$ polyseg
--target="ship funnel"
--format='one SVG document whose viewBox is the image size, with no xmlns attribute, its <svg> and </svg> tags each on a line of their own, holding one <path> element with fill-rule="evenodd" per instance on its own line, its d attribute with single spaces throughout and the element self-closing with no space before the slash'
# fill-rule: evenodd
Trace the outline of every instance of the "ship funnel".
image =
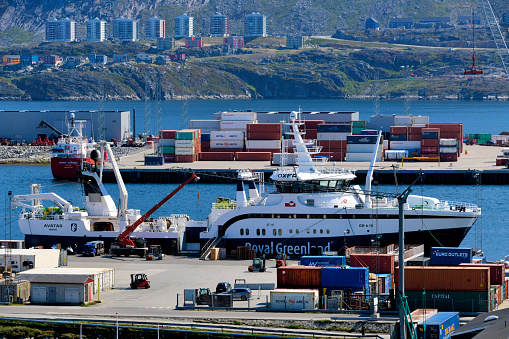
<svg viewBox="0 0 509 339">
<path fill-rule="evenodd" d="M 236 195 L 237 207 L 246 207 L 247 205 L 247 200 L 244 188 L 244 183 L 242 182 L 238 182 L 237 185 L 237 193 Z"/>
<path fill-rule="evenodd" d="M 254 181 L 250 181 L 248 182 L 249 190 L 249 199 L 251 200 L 259 197 L 259 193 L 255 183 Z"/>
</svg>

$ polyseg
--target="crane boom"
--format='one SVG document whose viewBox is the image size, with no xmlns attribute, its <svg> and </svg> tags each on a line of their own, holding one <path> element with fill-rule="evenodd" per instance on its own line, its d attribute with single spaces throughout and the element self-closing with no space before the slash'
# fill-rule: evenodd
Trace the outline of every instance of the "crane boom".
<svg viewBox="0 0 509 339">
<path fill-rule="evenodd" d="M 121 245 L 129 244 L 132 242 L 129 238 L 129 235 L 142 223 L 153 213 L 177 193 L 185 186 L 194 179 L 198 178 L 196 174 L 192 173 L 191 177 L 189 178 L 161 201 L 154 206 L 147 212 L 137 220 L 131 225 L 126 228 L 118 237 L 118 239 Z"/>
</svg>

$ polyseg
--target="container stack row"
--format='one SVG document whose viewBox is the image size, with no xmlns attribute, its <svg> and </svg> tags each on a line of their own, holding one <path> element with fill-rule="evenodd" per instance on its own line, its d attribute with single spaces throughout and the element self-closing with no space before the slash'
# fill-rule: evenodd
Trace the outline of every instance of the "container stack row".
<svg viewBox="0 0 509 339">
<path fill-rule="evenodd" d="M 201 150 L 201 131 L 197 129 L 189 129 L 180 131 L 174 130 L 161 130 L 159 134 L 159 139 L 157 151 L 158 154 L 162 155 L 165 163 L 172 162 L 182 163 L 183 162 L 193 162 L 197 160 L 197 155 Z"/>
<path fill-rule="evenodd" d="M 347 146 L 346 161 L 357 161 L 369 162 L 373 156 L 373 153 L 377 146 L 378 135 L 348 135 L 347 138 Z M 377 153 L 376 161 L 382 161 L 383 157 L 383 139 L 381 138 L 378 146 Z"/>
</svg>

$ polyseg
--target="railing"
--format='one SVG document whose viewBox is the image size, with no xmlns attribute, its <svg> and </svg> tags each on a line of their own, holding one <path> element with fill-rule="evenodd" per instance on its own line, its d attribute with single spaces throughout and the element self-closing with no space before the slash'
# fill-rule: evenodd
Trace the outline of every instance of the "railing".
<svg viewBox="0 0 509 339">
<path fill-rule="evenodd" d="M 465 212 L 466 211 L 479 212 L 480 210 L 478 206 L 477 205 L 468 203 L 451 201 L 444 201 L 442 199 L 438 205 L 438 209 L 447 210 L 457 211 L 461 211 Z"/>
<path fill-rule="evenodd" d="M 235 202 L 224 202 L 222 203 L 212 203 L 212 209 L 236 209 L 237 207 L 237 203 Z"/>
<path fill-rule="evenodd" d="M 64 216 L 59 214 L 53 215 L 36 214 L 32 213 L 22 213 L 23 219 L 27 219 L 46 220 L 64 220 Z"/>
<path fill-rule="evenodd" d="M 215 247 L 223 238 L 223 237 L 218 235 L 218 233 L 216 233 L 212 239 L 211 237 L 203 247 L 205 249 L 202 253 L 200 257 L 201 260 L 206 260 L 209 256 L 211 252 L 211 249 Z"/>
</svg>

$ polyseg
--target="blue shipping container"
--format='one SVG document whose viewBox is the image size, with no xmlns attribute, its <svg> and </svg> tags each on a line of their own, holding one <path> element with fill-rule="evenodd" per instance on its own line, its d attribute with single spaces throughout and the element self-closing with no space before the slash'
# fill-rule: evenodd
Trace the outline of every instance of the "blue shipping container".
<svg viewBox="0 0 509 339">
<path fill-rule="evenodd" d="M 426 131 L 422 131 L 421 134 L 421 139 L 439 139 L 439 134 L 438 132 Z"/>
<path fill-rule="evenodd" d="M 376 144 L 376 143 L 378 136 L 368 135 L 348 135 L 347 138 L 347 144 Z M 382 138 L 381 137 L 380 142 L 382 142 Z"/>
<path fill-rule="evenodd" d="M 429 339 L 433 338 L 442 339 L 447 339 L 451 338 L 453 332 L 459 328 L 459 312 L 440 312 L 430 318 L 424 323 L 417 326 L 417 337 L 420 339 Z"/>
<path fill-rule="evenodd" d="M 472 263 L 472 248 L 439 247 L 432 247 L 430 254 L 430 263 L 432 266 L 437 265 L 449 266 L 458 265 L 461 263 Z"/>
<path fill-rule="evenodd" d="M 144 164 L 147 165 L 163 165 L 164 163 L 164 158 L 161 156 L 149 156 L 151 157 L 146 156 L 145 159 Z"/>
<path fill-rule="evenodd" d="M 346 257 L 344 256 L 305 256 L 301 257 L 300 265 L 307 266 L 325 267 L 326 266 L 337 266 L 346 265 Z"/>
<path fill-rule="evenodd" d="M 321 271 L 321 281 L 322 287 L 336 287 L 340 289 L 343 288 L 362 289 L 369 290 L 369 269 L 366 267 L 324 267 Z"/>
<path fill-rule="evenodd" d="M 378 135 L 378 130 L 361 130 L 361 135 Z"/>
<path fill-rule="evenodd" d="M 407 135 L 405 134 L 391 134 L 390 136 L 390 140 L 393 141 L 407 141 Z"/>
<path fill-rule="evenodd" d="M 201 136 L 201 141 L 210 141 L 210 133 L 202 133 Z"/>
<path fill-rule="evenodd" d="M 321 124 L 317 125 L 317 132 L 335 132 L 348 133 L 352 131 L 352 129 L 351 124 Z"/>
</svg>

